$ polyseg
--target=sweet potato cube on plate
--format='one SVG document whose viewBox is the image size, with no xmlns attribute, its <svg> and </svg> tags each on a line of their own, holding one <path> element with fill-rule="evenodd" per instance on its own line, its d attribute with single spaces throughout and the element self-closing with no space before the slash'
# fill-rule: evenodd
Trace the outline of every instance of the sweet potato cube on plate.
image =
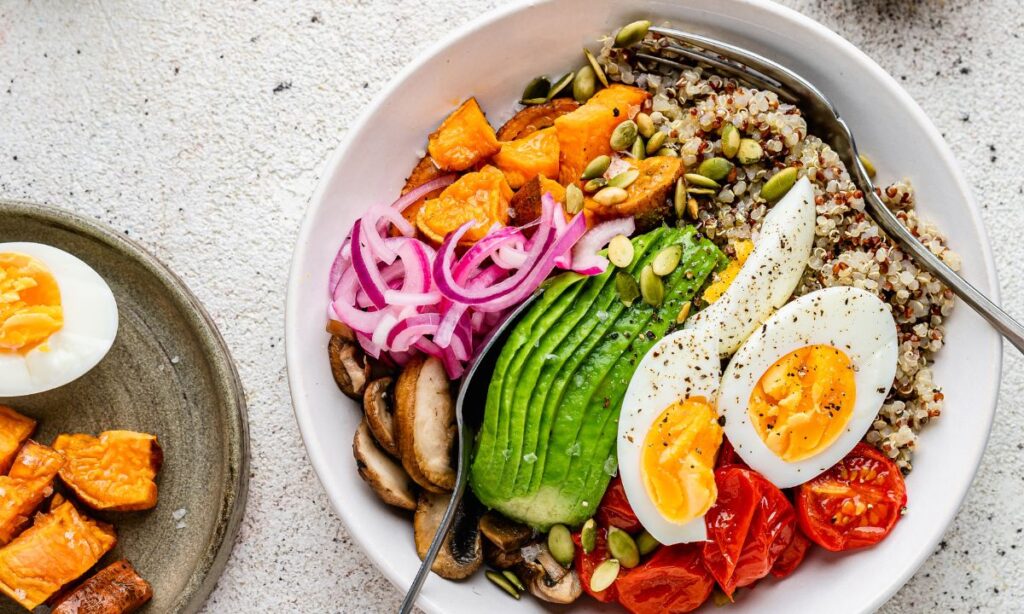
<svg viewBox="0 0 1024 614">
<path fill-rule="evenodd" d="M 448 171 L 463 171 L 484 162 L 499 151 L 500 147 L 495 133 L 475 99 L 469 98 L 444 120 L 439 128 L 429 137 L 428 152 L 439 168 Z"/>
<path fill-rule="evenodd" d="M 62 480 L 83 503 L 96 510 L 123 511 L 134 511 L 150 509 L 157 505 L 158 489 L 154 480 L 163 461 L 162 451 L 155 436 L 147 434 L 128 431 L 107 431 L 97 437 L 79 434 L 58 436 L 53 445 L 65 457 L 66 461 L 59 474 Z"/>
<path fill-rule="evenodd" d="M 539 175 L 557 179 L 559 170 L 559 145 L 557 136 L 554 128 L 547 128 L 535 132 L 523 138 L 502 143 L 501 149 L 494 157 L 493 162 L 505 175 L 512 189 L 518 189 L 528 181 Z"/>
<path fill-rule="evenodd" d="M 558 117 L 554 122 L 560 146 L 560 169 L 559 182 L 565 185 L 578 181 L 587 164 L 596 157 L 611 154 L 610 137 L 619 124 L 635 116 L 648 97 L 648 92 L 635 87 L 618 84 L 614 84 L 597 93 L 583 105 L 570 113 Z"/>
<path fill-rule="evenodd" d="M 460 244 L 472 244 L 484 236 L 493 224 L 507 225 L 509 220 L 509 204 L 513 193 L 503 173 L 493 166 L 487 165 L 477 172 L 467 173 L 450 185 L 436 198 L 427 200 L 417 214 L 417 226 L 422 233 L 436 243 L 442 242 L 445 236 L 469 221 L 476 222 L 460 240 Z"/>
<path fill-rule="evenodd" d="M 23 529 L 28 525 L 32 515 L 39 505 L 52 491 L 52 481 L 65 461 L 59 452 L 30 440 L 22 447 L 7 476 L 0 476 L 0 546 L 7 544 Z"/>
<path fill-rule="evenodd" d="M 630 216 L 635 217 L 638 228 L 642 230 L 649 229 L 659 224 L 670 211 L 669 196 L 672 192 L 678 179 L 685 172 L 681 159 L 676 157 L 662 156 L 654 156 L 630 164 L 641 173 L 638 178 L 627 187 L 627 200 L 613 205 L 602 205 L 590 198 L 586 198 L 585 205 L 589 220 L 596 222 Z"/>
<path fill-rule="evenodd" d="M 542 196 L 549 192 L 557 203 L 564 204 L 566 192 L 565 188 L 553 180 L 542 176 L 537 176 L 526 183 L 515 194 L 510 203 L 510 211 L 513 225 L 520 226 L 537 219 L 541 215 Z"/>
<path fill-rule="evenodd" d="M 576 110 L 580 104 L 571 98 L 556 98 L 543 104 L 527 106 L 519 111 L 498 130 L 497 137 L 499 141 L 510 141 L 523 138 L 537 131 L 553 126 L 555 121 L 559 117 Z"/>
<path fill-rule="evenodd" d="M 70 592 L 60 598 L 53 606 L 50 614 L 130 614 L 135 612 L 151 599 L 153 594 L 151 586 L 136 571 L 128 561 L 122 560 L 113 563 L 97 573 Z"/>
<path fill-rule="evenodd" d="M 23 442 L 35 431 L 36 421 L 20 414 L 9 407 L 0 404 L 0 475 L 6 474 L 9 469 Z"/>
<path fill-rule="evenodd" d="M 79 578 L 97 563 L 116 543 L 116 534 L 110 525 L 94 521 L 79 513 L 73 504 L 63 500 L 47 514 L 38 516 L 33 526 L 0 550 L 0 591 L 30 610 L 42 604 L 64 586 Z"/>
</svg>

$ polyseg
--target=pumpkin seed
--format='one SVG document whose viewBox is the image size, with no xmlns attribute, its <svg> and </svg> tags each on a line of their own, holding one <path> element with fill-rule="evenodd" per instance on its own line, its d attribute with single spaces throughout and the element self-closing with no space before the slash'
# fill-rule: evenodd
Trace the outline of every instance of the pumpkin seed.
<svg viewBox="0 0 1024 614">
<path fill-rule="evenodd" d="M 664 299 L 664 285 L 661 279 L 655 274 L 651 265 L 647 265 L 642 269 L 640 277 L 640 292 L 644 302 L 653 307 L 659 307 Z"/>
<path fill-rule="evenodd" d="M 702 161 L 698 168 L 698 173 L 717 182 L 721 181 L 727 177 L 734 165 L 729 161 L 724 158 L 714 157 Z"/>
<path fill-rule="evenodd" d="M 739 129 L 732 123 L 726 123 L 722 129 L 721 138 L 721 148 L 724 156 L 731 159 L 735 156 L 739 150 L 741 137 Z"/>
<path fill-rule="evenodd" d="M 530 81 L 525 88 L 520 99 L 524 102 L 529 100 L 546 98 L 551 85 L 546 76 L 539 76 Z"/>
<path fill-rule="evenodd" d="M 629 169 L 631 170 L 624 171 L 611 178 L 608 182 L 608 187 L 616 187 L 625 189 L 637 180 L 640 175 L 640 171 L 636 169 Z"/>
<path fill-rule="evenodd" d="M 591 553 L 596 547 L 596 521 L 592 518 L 586 521 L 582 527 L 580 536 L 581 544 L 584 553 L 587 554 Z M 627 275 L 631 280 L 633 279 Z"/>
<path fill-rule="evenodd" d="M 638 128 L 636 123 L 631 120 L 626 120 L 618 125 L 613 132 L 610 138 L 610 146 L 615 151 L 623 151 L 629 149 L 637 139 L 638 133 Z"/>
<path fill-rule="evenodd" d="M 601 189 L 607 185 L 607 180 L 602 177 L 597 177 L 584 183 L 583 187 L 583 191 L 591 193 L 596 192 Z"/>
<path fill-rule="evenodd" d="M 703 175 L 695 173 L 687 173 L 683 176 L 686 180 L 687 184 L 705 188 L 718 189 L 721 187 L 719 183 Z"/>
<path fill-rule="evenodd" d="M 653 272 L 657 275 L 664 276 L 671 274 L 676 268 L 681 260 L 682 248 L 680 245 L 671 245 L 661 250 L 655 257 L 652 263 Z"/>
<path fill-rule="evenodd" d="M 505 577 L 513 586 L 520 591 L 525 591 L 526 587 L 519 578 L 513 571 L 509 570 L 505 570 L 501 572 Z"/>
<path fill-rule="evenodd" d="M 678 153 L 673 149 L 669 147 L 663 147 L 657 151 L 656 154 L 658 156 L 675 157 L 679 157 Z"/>
<path fill-rule="evenodd" d="M 628 193 L 623 188 L 609 186 L 603 188 L 593 195 L 593 200 L 599 204 L 606 206 L 610 206 L 618 204 L 628 199 Z"/>
<path fill-rule="evenodd" d="M 651 26 L 651 22 L 647 20 L 641 20 L 623 26 L 615 36 L 614 47 L 619 48 L 624 48 L 629 47 L 643 40 Z"/>
<path fill-rule="evenodd" d="M 555 98 L 568 86 L 572 83 L 575 75 L 572 71 L 555 80 L 551 85 L 546 94 L 548 100 Z"/>
<path fill-rule="evenodd" d="M 611 158 L 605 154 L 592 159 L 585 168 L 581 177 L 582 179 L 587 180 L 601 177 L 607 170 L 611 162 Z"/>
<path fill-rule="evenodd" d="M 706 188 L 688 188 L 686 193 L 693 195 L 703 195 L 708 196 L 717 194 L 717 190 Z"/>
<path fill-rule="evenodd" d="M 763 148 L 756 140 L 750 139 L 741 139 L 737 155 L 737 159 L 740 164 L 747 165 L 759 162 L 763 156 Z"/>
<path fill-rule="evenodd" d="M 864 154 L 860 154 L 858 157 L 866 172 L 869 178 L 874 178 L 877 172 L 875 167 L 870 159 Z"/>
<path fill-rule="evenodd" d="M 762 186 L 760 194 L 762 198 L 769 202 L 774 202 L 782 198 L 792 187 L 796 181 L 798 172 L 796 167 L 789 167 L 777 173 Z"/>
<path fill-rule="evenodd" d="M 590 580 L 590 587 L 591 591 L 597 593 L 607 589 L 616 581 L 620 568 L 620 562 L 614 559 L 607 559 L 595 568 Z"/>
<path fill-rule="evenodd" d="M 545 97 L 541 97 L 537 98 L 524 99 L 520 100 L 520 104 L 526 105 L 527 106 L 531 106 L 543 104 L 549 100 Z"/>
<path fill-rule="evenodd" d="M 604 87 L 609 87 L 609 81 L 597 59 L 589 49 L 584 48 L 583 51 L 586 58 L 593 69 L 598 80 Z"/>
<path fill-rule="evenodd" d="M 584 195 L 582 191 L 575 183 L 567 185 L 566 190 L 565 205 L 567 214 L 574 215 L 583 210 L 584 206 Z"/>
<path fill-rule="evenodd" d="M 642 137 L 638 137 L 634 142 L 631 148 L 630 152 L 634 159 L 638 160 L 642 160 L 646 158 L 646 147 Z"/>
<path fill-rule="evenodd" d="M 608 256 L 611 263 L 617 267 L 622 268 L 628 267 L 633 262 L 634 256 L 634 248 L 632 243 L 629 238 L 624 235 L 620 234 L 612 238 L 608 247 Z"/>
<path fill-rule="evenodd" d="M 686 205 L 686 186 L 684 178 L 681 178 L 677 180 L 674 191 L 673 200 L 674 210 L 678 218 L 682 218 Z"/>
<path fill-rule="evenodd" d="M 575 547 L 569 530 L 565 525 L 557 524 L 550 528 L 547 539 L 548 549 L 555 560 L 567 568 L 572 563 L 575 553 Z"/>
<path fill-rule="evenodd" d="M 485 574 L 490 581 L 514 598 L 518 600 L 521 597 L 516 589 L 503 574 L 488 570 Z"/>
<path fill-rule="evenodd" d="M 695 198 L 688 198 L 686 205 L 686 210 L 689 215 L 693 220 L 697 220 L 699 211 L 698 202 Z"/>
<path fill-rule="evenodd" d="M 667 139 L 668 135 L 667 133 L 660 131 L 656 131 L 649 139 L 646 146 L 646 153 L 653 156 L 657 151 L 661 149 Z"/>
<path fill-rule="evenodd" d="M 593 96 L 596 90 L 596 76 L 593 68 L 589 64 L 577 70 L 575 79 L 573 81 L 573 98 L 582 105 Z"/>
<path fill-rule="evenodd" d="M 685 302 L 676 318 L 676 323 L 682 324 L 687 319 L 690 314 L 692 303 L 690 302 Z M 638 548 L 640 548 L 642 554 L 647 554 L 644 551 L 644 546 L 641 545 L 640 541 L 644 534 L 640 534 L 642 535 L 638 539 Z"/>
<path fill-rule="evenodd" d="M 620 271 L 616 275 L 616 289 L 620 299 L 626 307 L 631 306 L 636 299 L 640 296 L 640 290 L 635 279 L 628 272 Z"/>
<path fill-rule="evenodd" d="M 628 533 L 611 525 L 608 530 L 607 541 L 609 553 L 616 559 L 617 559 L 622 567 L 631 568 L 635 567 L 639 564 L 640 554 L 636 543 Z"/>
<path fill-rule="evenodd" d="M 637 547 L 641 556 L 644 556 L 654 551 L 660 544 L 652 535 L 645 530 L 640 533 L 636 538 Z M 684 309 L 688 314 L 691 303 L 688 302 L 684 304 Z M 676 320 L 680 322 L 683 320 Z"/>
<path fill-rule="evenodd" d="M 641 111 L 635 116 L 634 121 L 637 122 L 639 134 L 648 140 L 654 134 L 656 127 L 650 115 Z"/>
</svg>

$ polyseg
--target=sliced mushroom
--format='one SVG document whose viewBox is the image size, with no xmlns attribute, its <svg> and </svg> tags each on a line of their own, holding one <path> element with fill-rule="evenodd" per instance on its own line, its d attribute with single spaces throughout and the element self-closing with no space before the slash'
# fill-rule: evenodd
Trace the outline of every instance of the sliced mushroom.
<svg viewBox="0 0 1024 614">
<path fill-rule="evenodd" d="M 549 553 L 544 549 L 534 562 L 526 561 L 516 566 L 515 570 L 519 576 L 527 582 L 529 591 L 538 598 L 551 603 L 566 604 L 574 602 L 582 594 L 582 587 L 579 577 L 575 571 L 567 570 L 557 563 Z M 555 566 L 550 570 L 555 572 L 555 577 L 548 572 L 548 566 L 542 563 L 545 554 Z"/>
<path fill-rule="evenodd" d="M 460 506 L 451 530 L 431 568 L 433 572 L 446 579 L 457 580 L 468 577 L 477 571 L 483 564 L 483 555 L 482 542 L 479 530 L 479 516 L 465 512 L 465 506 Z M 449 495 L 424 492 L 420 494 L 414 518 L 414 536 L 418 557 L 424 558 L 443 518 L 449 499 Z"/>
<path fill-rule="evenodd" d="M 353 443 L 353 450 L 359 474 L 385 503 L 407 510 L 415 510 L 417 506 L 414 484 L 401 466 L 381 450 L 374 441 L 365 419 L 358 425 Z"/>
<path fill-rule="evenodd" d="M 361 348 L 353 341 L 340 336 L 332 336 L 328 346 L 328 350 L 331 369 L 335 381 L 343 393 L 356 400 L 361 400 L 370 376 L 371 366 Z"/>
<path fill-rule="evenodd" d="M 509 569 L 520 564 L 524 561 L 521 550 L 517 549 L 509 551 L 503 551 L 496 545 L 489 540 L 484 540 L 483 544 L 485 561 L 492 567 L 502 570 Z"/>
<path fill-rule="evenodd" d="M 397 381 L 395 392 L 395 417 L 397 424 L 398 446 L 403 465 L 411 477 L 426 490 L 439 493 L 451 491 L 455 484 L 455 472 L 452 462 L 452 454 L 456 433 L 454 407 L 448 378 L 440 360 L 432 357 L 428 358 L 417 357 L 410 361 L 403 370 Z"/>
<path fill-rule="evenodd" d="M 330 335 L 341 337 L 345 340 L 355 342 L 356 338 L 354 331 L 349 326 L 338 320 L 329 319 L 327 323 L 326 330 Z"/>
<path fill-rule="evenodd" d="M 480 529 L 486 538 L 501 550 L 506 552 L 517 551 L 531 541 L 534 536 L 534 531 L 529 526 L 513 521 L 494 511 L 489 511 L 481 518 Z"/>
<path fill-rule="evenodd" d="M 365 418 L 371 432 L 382 448 L 394 457 L 399 457 L 399 451 L 393 409 L 393 395 L 392 384 L 394 379 L 389 376 L 372 381 L 367 387 L 363 397 Z"/>
</svg>

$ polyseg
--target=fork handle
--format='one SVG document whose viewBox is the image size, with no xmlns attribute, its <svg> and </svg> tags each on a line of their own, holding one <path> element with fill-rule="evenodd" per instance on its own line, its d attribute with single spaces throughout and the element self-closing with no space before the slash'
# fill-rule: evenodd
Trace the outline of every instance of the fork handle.
<svg viewBox="0 0 1024 614">
<path fill-rule="evenodd" d="M 873 189 L 863 190 L 875 220 L 900 246 L 914 257 L 915 261 L 937 277 L 958 296 L 994 327 L 998 332 L 1021 352 L 1024 353 L 1024 327 L 951 268 L 922 243 L 905 227 L 885 204 Z M 868 186 L 871 187 L 871 182 L 867 181 Z"/>
</svg>

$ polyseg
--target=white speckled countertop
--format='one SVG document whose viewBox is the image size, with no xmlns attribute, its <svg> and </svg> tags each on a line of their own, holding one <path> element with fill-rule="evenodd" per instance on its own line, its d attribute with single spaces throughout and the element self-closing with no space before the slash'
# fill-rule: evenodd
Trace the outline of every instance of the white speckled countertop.
<svg viewBox="0 0 1024 614">
<path fill-rule="evenodd" d="M 251 493 L 244 525 L 230 565 L 206 608 L 210 612 L 394 611 L 400 595 L 365 559 L 334 514 L 307 460 L 289 404 L 283 348 L 283 308 L 287 268 L 298 226 L 322 164 L 368 98 L 421 49 L 498 2 L 490 0 L 402 3 L 364 0 L 312 1 L 137 2 L 5 0 L 0 6 L 0 197 L 26 199 L 63 206 L 105 221 L 148 247 L 182 276 L 211 311 L 236 357 L 249 400 L 253 448 Z M 975 190 L 997 257 L 1005 307 L 1024 318 L 1024 279 L 1019 265 L 1020 233 L 1024 226 L 1024 150 L 1016 141 L 1024 82 L 1020 73 L 1024 8 L 1017 0 L 785 0 L 857 44 L 899 80 L 945 134 Z M 1000 406 L 988 451 L 968 499 L 938 551 L 883 611 L 1017 611 L 1024 597 L 1024 435 L 1024 373 L 1019 355 L 1007 349 Z"/>
</svg>

